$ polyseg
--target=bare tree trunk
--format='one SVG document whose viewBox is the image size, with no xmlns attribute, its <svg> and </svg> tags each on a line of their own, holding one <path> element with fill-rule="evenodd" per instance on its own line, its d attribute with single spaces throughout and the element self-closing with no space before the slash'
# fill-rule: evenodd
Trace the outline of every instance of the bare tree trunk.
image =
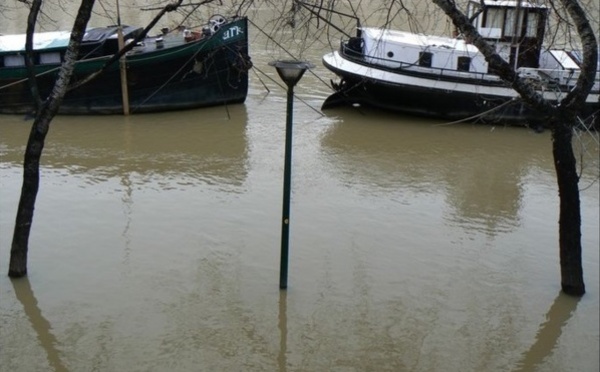
<svg viewBox="0 0 600 372">
<path fill-rule="evenodd" d="M 70 42 L 58 78 L 50 95 L 37 110 L 28 141 L 24 159 L 24 167 L 23 182 L 14 229 L 8 275 L 12 277 L 21 277 L 27 275 L 27 265 L 28 243 L 33 218 L 35 203 L 39 186 L 39 171 L 40 161 L 46 135 L 47 135 L 50 123 L 56 114 L 68 87 L 74 68 L 78 53 L 79 47 L 87 26 L 95 0 L 82 0 L 72 31 Z M 33 32 L 33 28 L 28 27 L 28 33 Z M 34 100 L 39 99 L 34 96 Z"/>
<path fill-rule="evenodd" d="M 559 226 L 559 242 L 561 277 L 561 287 L 564 293 L 575 296 L 582 296 L 585 292 L 585 285 L 583 280 L 581 234 L 580 197 L 578 185 L 579 177 L 577 173 L 576 162 L 572 146 L 572 127 L 567 124 L 557 122 L 553 124 L 552 128 L 553 151 L 560 201 Z M 572 118 L 570 122 L 574 122 L 576 118 Z"/>
</svg>

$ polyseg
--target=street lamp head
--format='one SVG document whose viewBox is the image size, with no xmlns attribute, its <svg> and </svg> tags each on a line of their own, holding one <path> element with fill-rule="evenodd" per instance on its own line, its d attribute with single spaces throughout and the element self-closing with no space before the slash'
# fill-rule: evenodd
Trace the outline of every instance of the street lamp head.
<svg viewBox="0 0 600 372">
<path fill-rule="evenodd" d="M 269 65 L 275 67 L 281 79 L 290 87 L 294 87 L 301 78 L 306 70 L 315 67 L 310 62 L 294 60 L 280 60 L 278 61 L 274 61 L 269 63 Z"/>
</svg>

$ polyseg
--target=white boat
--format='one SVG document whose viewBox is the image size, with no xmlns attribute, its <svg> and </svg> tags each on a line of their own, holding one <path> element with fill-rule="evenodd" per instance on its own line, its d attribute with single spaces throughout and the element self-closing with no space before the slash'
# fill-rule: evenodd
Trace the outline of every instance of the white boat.
<svg viewBox="0 0 600 372">
<path fill-rule="evenodd" d="M 358 27 L 357 36 L 342 41 L 340 49 L 324 56 L 322 64 L 341 78 L 341 83 L 332 83 L 336 92 L 325 101 L 323 109 L 342 104 L 362 104 L 453 121 L 465 120 L 536 126 L 543 126 L 543 117 L 520 100 L 519 95 L 493 71 L 478 49 L 460 36 L 452 37 L 433 36 L 379 28 Z M 468 5 L 468 15 L 473 17 L 473 24 L 481 35 L 495 46 L 497 53 L 516 68 L 517 73 L 533 82 L 538 92 L 545 98 L 558 103 L 574 86 L 580 73 L 581 51 L 547 49 L 542 44 L 549 13 L 549 7 L 528 1 L 471 0 Z M 600 75 L 597 71 L 593 88 L 579 117 L 584 125 L 598 128 Z"/>
</svg>

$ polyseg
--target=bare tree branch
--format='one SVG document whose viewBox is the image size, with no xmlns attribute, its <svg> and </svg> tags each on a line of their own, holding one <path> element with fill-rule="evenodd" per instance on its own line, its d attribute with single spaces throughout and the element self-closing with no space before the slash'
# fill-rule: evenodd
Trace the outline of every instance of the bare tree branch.
<svg viewBox="0 0 600 372">
<path fill-rule="evenodd" d="M 113 64 L 128 52 L 134 48 L 138 42 L 145 38 L 147 34 L 166 13 L 174 11 L 182 4 L 183 0 L 178 0 L 177 2 L 166 5 L 144 29 L 144 30 L 129 43 L 125 45 L 123 49 L 119 50 L 119 52 L 115 54 L 105 63 L 101 69 L 76 82 L 68 87 L 68 90 L 73 90 L 85 84 L 94 79 L 103 73 Z M 209 3 L 214 0 L 207 0 L 202 3 Z"/>
</svg>

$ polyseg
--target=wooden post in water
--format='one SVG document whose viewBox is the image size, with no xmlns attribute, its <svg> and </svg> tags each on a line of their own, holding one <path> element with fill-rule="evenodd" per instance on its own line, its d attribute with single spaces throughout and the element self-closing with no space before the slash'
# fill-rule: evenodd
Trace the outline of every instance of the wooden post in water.
<svg viewBox="0 0 600 372">
<path fill-rule="evenodd" d="M 123 115 L 129 115 L 130 111 L 129 106 L 129 101 L 127 81 L 126 62 L 126 57 L 122 56 L 120 59 L 120 73 L 121 85 L 123 108 Z M 120 1 L 116 0 L 117 10 L 118 36 L 118 45 L 119 51 L 123 49 L 124 45 L 124 39 L 120 16 L 119 2 Z"/>
</svg>

